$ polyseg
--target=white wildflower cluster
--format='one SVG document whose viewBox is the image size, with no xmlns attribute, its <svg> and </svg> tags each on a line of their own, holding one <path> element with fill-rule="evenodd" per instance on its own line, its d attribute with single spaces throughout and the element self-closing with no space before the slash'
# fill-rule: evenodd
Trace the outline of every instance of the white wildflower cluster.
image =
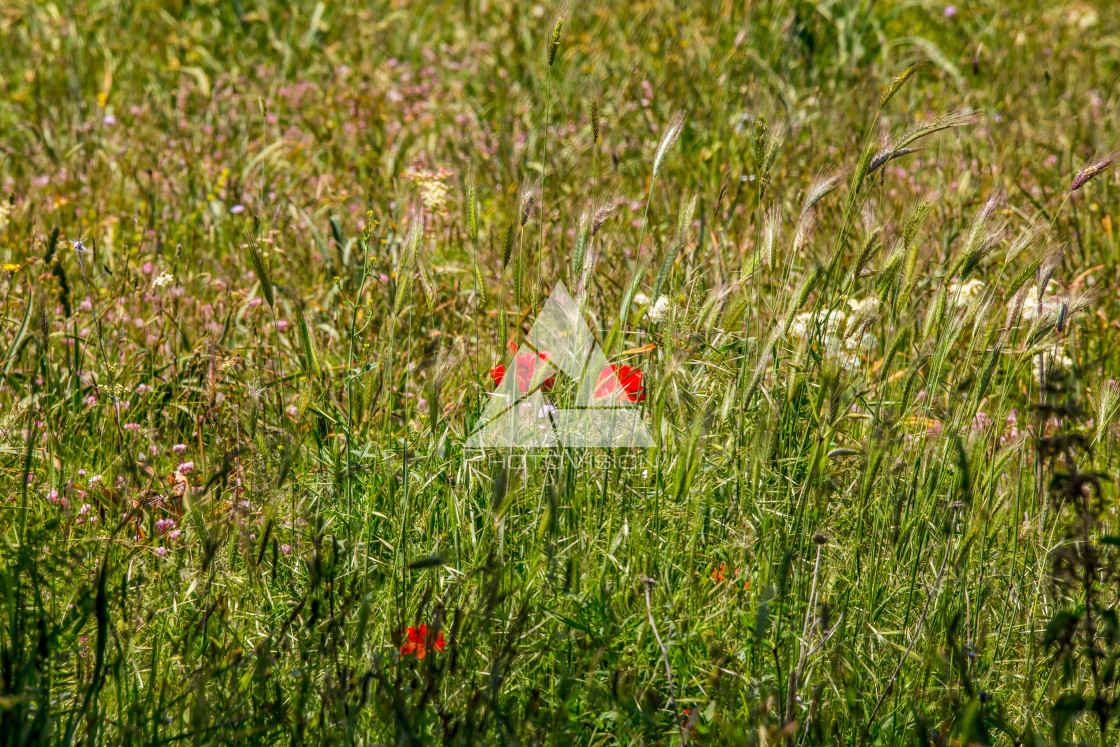
<svg viewBox="0 0 1120 747">
<path fill-rule="evenodd" d="M 982 294 L 985 286 L 982 280 L 974 279 L 962 283 L 956 280 L 951 282 L 948 289 L 948 295 L 949 301 L 959 308 L 964 308 L 972 306 L 975 301 L 979 299 Z"/>
<path fill-rule="evenodd" d="M 419 189 L 424 206 L 426 210 L 443 214 L 446 210 L 446 200 L 451 187 L 446 181 L 453 173 L 443 168 L 433 171 L 422 168 L 412 167 L 403 176 L 413 181 Z"/>
<path fill-rule="evenodd" d="M 856 371 L 862 367 L 861 352 L 872 350 L 877 343 L 877 338 L 867 328 L 877 311 L 879 304 L 878 298 L 872 296 L 861 300 L 846 299 L 848 309 L 838 308 L 828 312 L 805 312 L 796 316 L 789 330 L 796 339 L 805 340 L 819 327 L 825 354 L 835 359 L 845 370 Z"/>
<path fill-rule="evenodd" d="M 634 304 L 640 308 L 646 307 L 645 315 L 650 321 L 655 323 L 663 321 L 668 314 L 670 307 L 670 302 L 667 296 L 661 294 L 651 306 L 650 298 L 645 293 L 636 293 L 633 299 Z"/>
<path fill-rule="evenodd" d="M 170 272 L 163 271 L 153 282 L 153 289 L 162 289 L 171 285 L 174 283 L 174 277 Z"/>
</svg>

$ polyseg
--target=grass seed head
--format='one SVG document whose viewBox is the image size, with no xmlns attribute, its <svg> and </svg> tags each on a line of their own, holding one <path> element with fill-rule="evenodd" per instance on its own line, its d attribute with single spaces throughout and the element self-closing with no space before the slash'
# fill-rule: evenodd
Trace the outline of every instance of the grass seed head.
<svg viewBox="0 0 1120 747">
<path fill-rule="evenodd" d="M 514 243 L 515 227 L 514 222 L 507 222 L 504 229 L 503 236 L 503 242 L 502 265 L 503 269 L 508 266 L 512 252 Z"/>
<path fill-rule="evenodd" d="M 664 162 L 665 157 L 674 144 L 682 132 L 685 120 L 685 113 L 679 110 L 670 120 L 666 126 L 661 140 L 658 147 L 654 160 L 652 172 L 655 177 L 658 174 Z"/>
<path fill-rule="evenodd" d="M 539 197 L 541 189 L 541 179 L 537 177 L 526 182 L 522 185 L 519 202 L 520 210 L 520 225 L 523 227 L 528 221 L 531 216 L 534 207 Z"/>
<path fill-rule="evenodd" d="M 922 59 L 913 63 L 892 79 L 888 85 L 884 87 L 880 100 L 879 107 L 881 110 L 890 100 L 920 68 L 926 64 L 926 60 Z"/>
<path fill-rule="evenodd" d="M 601 130 L 600 95 L 596 93 L 590 97 L 589 102 L 590 120 L 592 129 L 593 143 L 598 144 L 601 138 Z"/>
<path fill-rule="evenodd" d="M 612 198 L 607 198 L 598 205 L 590 221 L 590 228 L 591 236 L 594 237 L 600 230 L 605 222 L 616 208 L 618 203 Z"/>
<path fill-rule="evenodd" d="M 1103 158 L 1086 166 L 1075 175 L 1071 183 L 1070 192 L 1076 192 L 1089 181 L 1109 168 L 1112 164 L 1120 151 L 1114 151 Z"/>
<path fill-rule="evenodd" d="M 761 260 L 764 265 L 769 266 L 772 262 L 774 250 L 779 240 L 781 221 L 781 209 L 776 203 L 772 203 L 764 213 L 763 219 L 762 245 L 760 250 Z"/>
<path fill-rule="evenodd" d="M 557 12 L 555 19 L 552 33 L 549 42 L 547 52 L 547 60 L 549 67 L 553 67 L 560 42 L 562 33 L 566 20 L 568 10 L 566 5 L 561 5 Z"/>
<path fill-rule="evenodd" d="M 478 212 L 479 208 L 477 198 L 475 182 L 472 177 L 467 189 L 467 220 L 469 237 L 473 240 L 477 240 L 478 234 Z"/>
<path fill-rule="evenodd" d="M 255 273 L 260 283 L 263 296 L 270 307 L 275 307 L 275 302 L 270 269 L 264 258 L 257 241 L 251 236 L 246 235 L 249 257 Z"/>
</svg>

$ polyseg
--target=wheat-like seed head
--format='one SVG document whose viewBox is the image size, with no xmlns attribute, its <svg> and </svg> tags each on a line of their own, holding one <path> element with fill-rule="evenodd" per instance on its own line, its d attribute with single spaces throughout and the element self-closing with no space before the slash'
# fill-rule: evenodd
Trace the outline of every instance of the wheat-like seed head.
<svg viewBox="0 0 1120 747">
<path fill-rule="evenodd" d="M 766 117 L 764 113 L 758 113 L 754 126 L 753 141 L 753 156 L 760 178 L 764 167 L 768 126 Z"/>
<path fill-rule="evenodd" d="M 513 248 L 515 231 L 515 226 L 513 222 L 506 222 L 503 238 L 502 268 L 504 269 L 509 263 Z"/>
<path fill-rule="evenodd" d="M 876 286 L 876 292 L 882 296 L 895 286 L 906 257 L 906 248 L 900 239 L 896 241 L 881 267 Z"/>
<path fill-rule="evenodd" d="M 781 217 L 780 207 L 776 204 L 770 204 L 763 216 L 762 244 L 760 248 L 761 260 L 764 265 L 769 266 L 772 262 L 774 250 L 779 240 Z"/>
<path fill-rule="evenodd" d="M 838 170 L 830 173 L 818 175 L 811 181 L 800 213 L 799 222 L 805 220 L 821 200 L 837 187 L 842 179 L 844 173 Z"/>
<path fill-rule="evenodd" d="M 309 373 L 317 377 L 320 372 L 320 363 L 311 332 L 306 320 L 305 311 L 305 301 L 301 298 L 296 298 L 295 307 L 298 328 Z"/>
<path fill-rule="evenodd" d="M 477 307 L 485 307 L 487 300 L 487 295 L 485 282 L 483 278 L 477 250 L 471 253 L 472 265 L 472 271 L 478 297 Z"/>
<path fill-rule="evenodd" d="M 683 129 L 685 118 L 685 113 L 681 111 L 675 114 L 670 120 L 665 129 L 657 150 L 654 160 L 652 172 L 654 177 L 658 174 L 664 162 L 664 160 L 669 150 L 674 144 L 679 137 Z"/>
<path fill-rule="evenodd" d="M 471 240 L 477 240 L 478 236 L 478 205 L 475 182 L 472 178 L 468 186 L 467 193 L 467 214 L 468 234 Z"/>
<path fill-rule="evenodd" d="M 571 260 L 571 274 L 573 278 L 577 278 L 582 269 L 584 253 L 588 242 L 591 229 L 591 216 L 586 210 L 581 214 L 574 244 Z"/>
<path fill-rule="evenodd" d="M 251 263 L 260 283 L 262 292 L 266 301 L 270 307 L 274 307 L 275 302 L 271 277 L 270 269 L 261 252 L 259 246 L 254 238 L 246 234 L 247 246 Z"/>
<path fill-rule="evenodd" d="M 993 217 L 1004 196 L 1002 193 L 997 192 L 983 205 L 974 222 L 957 268 L 962 280 L 976 268 L 980 263 L 994 248 L 1002 238 L 1007 226 L 1007 220 L 992 221 Z"/>
<path fill-rule="evenodd" d="M 1043 230 L 1046 226 L 1042 223 L 1038 222 L 1032 222 L 1013 240 L 1007 252 L 1004 262 L 1004 266 L 1010 265 L 1043 235 Z"/>
<path fill-rule="evenodd" d="M 894 144 L 894 150 L 900 150 L 928 135 L 948 129 L 971 125 L 979 121 L 979 117 L 975 113 L 959 110 L 954 110 L 937 116 L 913 127 L 902 135 Z"/>
<path fill-rule="evenodd" d="M 403 307 L 405 299 L 410 291 L 416 268 L 424 232 L 424 223 L 422 211 L 418 211 L 413 214 L 402 248 L 402 253 L 398 264 L 397 279 L 397 285 L 393 308 L 394 315 L 399 314 Z"/>
<path fill-rule="evenodd" d="M 552 34 L 550 38 L 547 50 L 547 58 L 548 66 L 552 67 L 554 64 L 562 33 L 566 20 L 568 9 L 566 4 L 562 4 L 558 9 L 555 19 Z"/>
<path fill-rule="evenodd" d="M 904 245 L 908 248 L 912 245 L 915 238 L 922 225 L 936 204 L 940 196 L 939 192 L 935 191 L 925 196 L 911 211 L 905 223 L 902 236 Z"/>
<path fill-rule="evenodd" d="M 682 203 L 677 222 L 675 241 L 678 247 L 682 247 L 686 243 L 689 228 L 693 221 L 698 202 L 698 196 L 694 194 L 686 203 Z"/>
<path fill-rule="evenodd" d="M 597 144 L 600 142 L 601 134 L 600 103 L 600 95 L 597 93 L 590 97 L 589 104 L 591 126 L 592 126 L 593 143 Z"/>
<path fill-rule="evenodd" d="M 542 185 L 540 177 L 537 177 L 522 184 L 520 195 L 520 225 L 523 226 L 528 222 L 540 193 Z"/>
<path fill-rule="evenodd" d="M 1114 151 L 1103 158 L 1092 163 L 1086 166 L 1075 175 L 1072 181 L 1070 189 L 1071 193 L 1077 191 L 1089 181 L 1109 168 L 1120 153 L 1120 151 Z"/>
<path fill-rule="evenodd" d="M 884 87 L 879 104 L 881 110 L 889 101 L 901 88 L 927 61 L 923 58 L 910 65 L 899 74 L 892 79 L 888 85 Z"/>
<path fill-rule="evenodd" d="M 1037 298 L 1031 299 L 1036 303 L 1041 303 L 1046 288 L 1065 255 L 1064 249 L 1057 248 L 1049 252 L 1042 260 L 1038 270 L 1037 288 L 1038 288 Z"/>
<path fill-rule="evenodd" d="M 853 273 L 855 277 L 860 277 L 868 271 L 872 259 L 880 246 L 880 240 L 883 230 L 882 225 L 875 225 L 869 232 L 865 240 L 857 257 L 855 268 Z"/>
</svg>

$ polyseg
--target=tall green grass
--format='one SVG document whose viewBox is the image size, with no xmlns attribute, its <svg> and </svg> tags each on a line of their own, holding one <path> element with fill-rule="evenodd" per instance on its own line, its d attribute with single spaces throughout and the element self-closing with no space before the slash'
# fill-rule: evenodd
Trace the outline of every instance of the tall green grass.
<svg viewBox="0 0 1120 747">
<path fill-rule="evenodd" d="M 1117 211 L 1117 21 L 1104 5 L 872 3 L 639 3 L 557 8 L 511 3 L 136 3 L 15 3 L 1 10 L 0 209 L 0 487 L 0 743 L 7 744 L 321 743 L 1112 744 L 1118 732 L 1116 698 L 1117 247 L 1111 215 Z M 462 448 L 494 388 L 488 370 L 510 359 L 557 280 L 573 290 L 600 345 L 644 374 L 643 416 L 658 445 L 606 466 L 559 451 L 513 469 Z"/>
</svg>

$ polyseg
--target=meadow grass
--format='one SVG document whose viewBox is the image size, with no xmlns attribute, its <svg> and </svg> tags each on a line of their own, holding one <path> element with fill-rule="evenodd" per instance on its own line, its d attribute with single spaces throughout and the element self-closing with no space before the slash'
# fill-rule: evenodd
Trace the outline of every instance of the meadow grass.
<svg viewBox="0 0 1120 747">
<path fill-rule="evenodd" d="M 0 744 L 679 744 L 828 745 L 1116 744 L 1120 722 L 1120 541 L 1115 492 L 1119 417 L 1117 247 L 1120 18 L 1106 3 L 753 0 L 701 3 L 352 2 L 13 0 L 0 7 L 0 315 Z M 509 462 L 465 448 L 498 378 L 557 282 L 571 289 L 597 341 L 626 373 L 656 447 L 612 453 L 519 453 Z M 558 380 L 549 397 L 570 399 L 574 384 Z"/>
</svg>

